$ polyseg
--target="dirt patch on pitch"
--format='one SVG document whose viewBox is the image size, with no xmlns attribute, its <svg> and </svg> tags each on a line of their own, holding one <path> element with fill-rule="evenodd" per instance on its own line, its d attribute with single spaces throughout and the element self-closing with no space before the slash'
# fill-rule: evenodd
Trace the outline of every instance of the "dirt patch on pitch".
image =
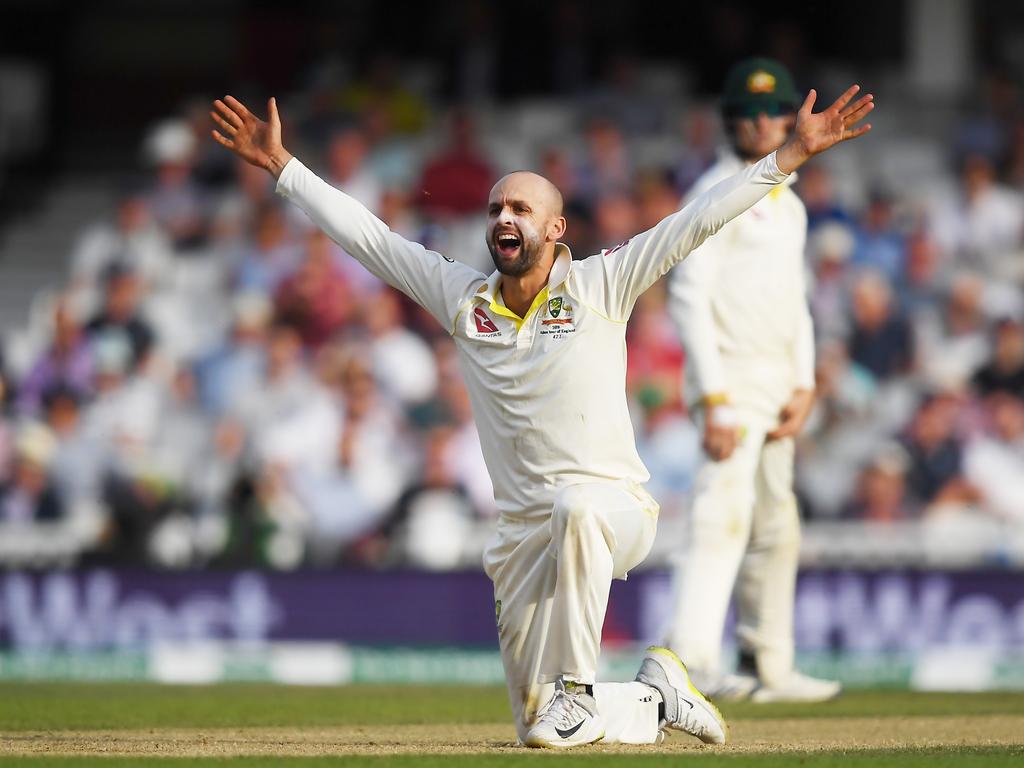
<svg viewBox="0 0 1024 768">
<path fill-rule="evenodd" d="M 477 725 L 342 726 L 330 728 L 148 729 L 127 731 L 11 732 L 0 734 L 0 755 L 34 755 L 177 756 L 190 757 L 285 756 L 478 753 L 518 752 L 511 727 L 505 724 Z M 647 752 L 668 753 L 710 750 L 723 753 L 819 751 L 967 746 L 1000 746 L 1024 744 L 1024 716 L 998 715 L 962 717 L 915 717 L 734 720 L 729 745 L 709 748 L 682 734 L 674 734 L 660 746 L 595 745 L 584 749 L 593 752 Z"/>
</svg>

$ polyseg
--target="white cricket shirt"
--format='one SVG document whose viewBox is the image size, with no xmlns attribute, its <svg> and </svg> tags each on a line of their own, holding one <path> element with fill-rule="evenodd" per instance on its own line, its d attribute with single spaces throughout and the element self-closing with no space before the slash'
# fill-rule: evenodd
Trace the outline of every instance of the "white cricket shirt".
<svg viewBox="0 0 1024 768">
<path fill-rule="evenodd" d="M 626 353 L 625 324 L 638 296 L 708 237 L 788 177 L 778 170 L 774 153 L 718 185 L 648 231 L 581 261 L 573 261 L 567 246 L 559 244 L 547 284 L 522 319 L 505 307 L 500 296 L 501 273 L 486 275 L 400 237 L 355 200 L 327 184 L 294 158 L 279 176 L 277 191 L 299 205 L 328 235 L 378 277 L 403 292 L 430 312 L 454 336 L 499 511 L 510 518 L 535 519 L 549 515 L 557 491 L 566 485 L 604 480 L 636 486 L 650 478 L 637 453 L 625 393 Z"/>
<path fill-rule="evenodd" d="M 669 279 L 669 310 L 686 350 L 686 401 L 692 405 L 710 393 L 726 393 L 735 404 L 757 410 L 774 419 L 796 388 L 814 389 L 814 350 L 813 327 L 806 296 L 804 254 L 807 226 L 806 209 L 791 187 L 795 174 L 697 248 L 691 257 L 674 269 Z M 685 202 L 696 199 L 721 181 L 743 170 L 747 165 L 734 154 L 726 154 L 698 179 Z"/>
</svg>

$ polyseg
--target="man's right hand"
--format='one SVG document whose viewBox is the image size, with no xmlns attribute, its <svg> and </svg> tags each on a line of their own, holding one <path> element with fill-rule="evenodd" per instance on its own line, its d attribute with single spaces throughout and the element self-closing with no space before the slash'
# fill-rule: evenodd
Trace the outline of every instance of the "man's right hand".
<svg viewBox="0 0 1024 768">
<path fill-rule="evenodd" d="M 214 110 L 210 112 L 211 117 L 221 130 L 213 130 L 212 135 L 215 140 L 251 164 L 265 169 L 275 177 L 279 177 L 285 166 L 292 156 L 285 150 L 281 141 L 281 124 L 275 98 L 268 100 L 268 121 L 262 121 L 250 112 L 240 101 L 229 95 L 214 101 Z"/>
<path fill-rule="evenodd" d="M 714 461 L 722 461 L 728 459 L 734 451 L 737 445 L 739 437 L 739 429 L 735 419 L 735 413 L 728 404 L 707 404 L 704 408 L 703 420 L 704 428 L 702 447 L 709 458 Z"/>
</svg>

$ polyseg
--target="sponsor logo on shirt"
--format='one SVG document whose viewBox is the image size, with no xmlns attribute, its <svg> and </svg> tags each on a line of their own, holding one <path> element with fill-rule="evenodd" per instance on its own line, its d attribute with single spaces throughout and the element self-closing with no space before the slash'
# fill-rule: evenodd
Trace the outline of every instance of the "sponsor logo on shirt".
<svg viewBox="0 0 1024 768">
<path fill-rule="evenodd" d="M 487 314 L 482 307 L 476 307 L 473 312 L 473 318 L 475 322 L 477 333 L 482 336 L 495 336 L 501 333 L 491 318 Z"/>
</svg>

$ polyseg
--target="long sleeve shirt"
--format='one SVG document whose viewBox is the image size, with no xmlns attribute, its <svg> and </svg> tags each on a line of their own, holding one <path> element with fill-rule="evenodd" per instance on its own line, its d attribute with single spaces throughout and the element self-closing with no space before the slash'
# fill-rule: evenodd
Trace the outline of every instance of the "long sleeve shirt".
<svg viewBox="0 0 1024 768">
<path fill-rule="evenodd" d="M 790 187 L 794 176 L 723 227 L 717 235 L 698 246 L 686 261 L 673 269 L 669 282 L 669 310 L 686 352 L 685 398 L 692 406 L 708 395 L 726 394 L 735 404 L 758 410 L 773 419 L 796 388 L 814 388 L 814 349 L 813 326 L 806 296 L 804 260 L 807 220 L 805 207 Z M 699 199 L 721 181 L 742 170 L 746 165 L 734 155 L 725 155 L 697 181 L 687 200 Z"/>
<path fill-rule="evenodd" d="M 279 177 L 277 191 L 299 205 L 326 233 L 378 277 L 403 292 L 430 312 L 455 340 L 498 510 L 510 518 L 539 519 L 549 514 L 558 489 L 571 484 L 603 480 L 638 486 L 650 478 L 636 451 L 625 393 L 626 353 L 625 324 L 639 295 L 704 241 L 786 179 L 773 154 L 724 181 L 651 229 L 616 247 L 574 262 L 567 247 L 559 242 L 547 283 L 521 318 L 501 301 L 501 273 L 486 275 L 398 236 L 354 199 L 331 187 L 293 158 Z"/>
</svg>

